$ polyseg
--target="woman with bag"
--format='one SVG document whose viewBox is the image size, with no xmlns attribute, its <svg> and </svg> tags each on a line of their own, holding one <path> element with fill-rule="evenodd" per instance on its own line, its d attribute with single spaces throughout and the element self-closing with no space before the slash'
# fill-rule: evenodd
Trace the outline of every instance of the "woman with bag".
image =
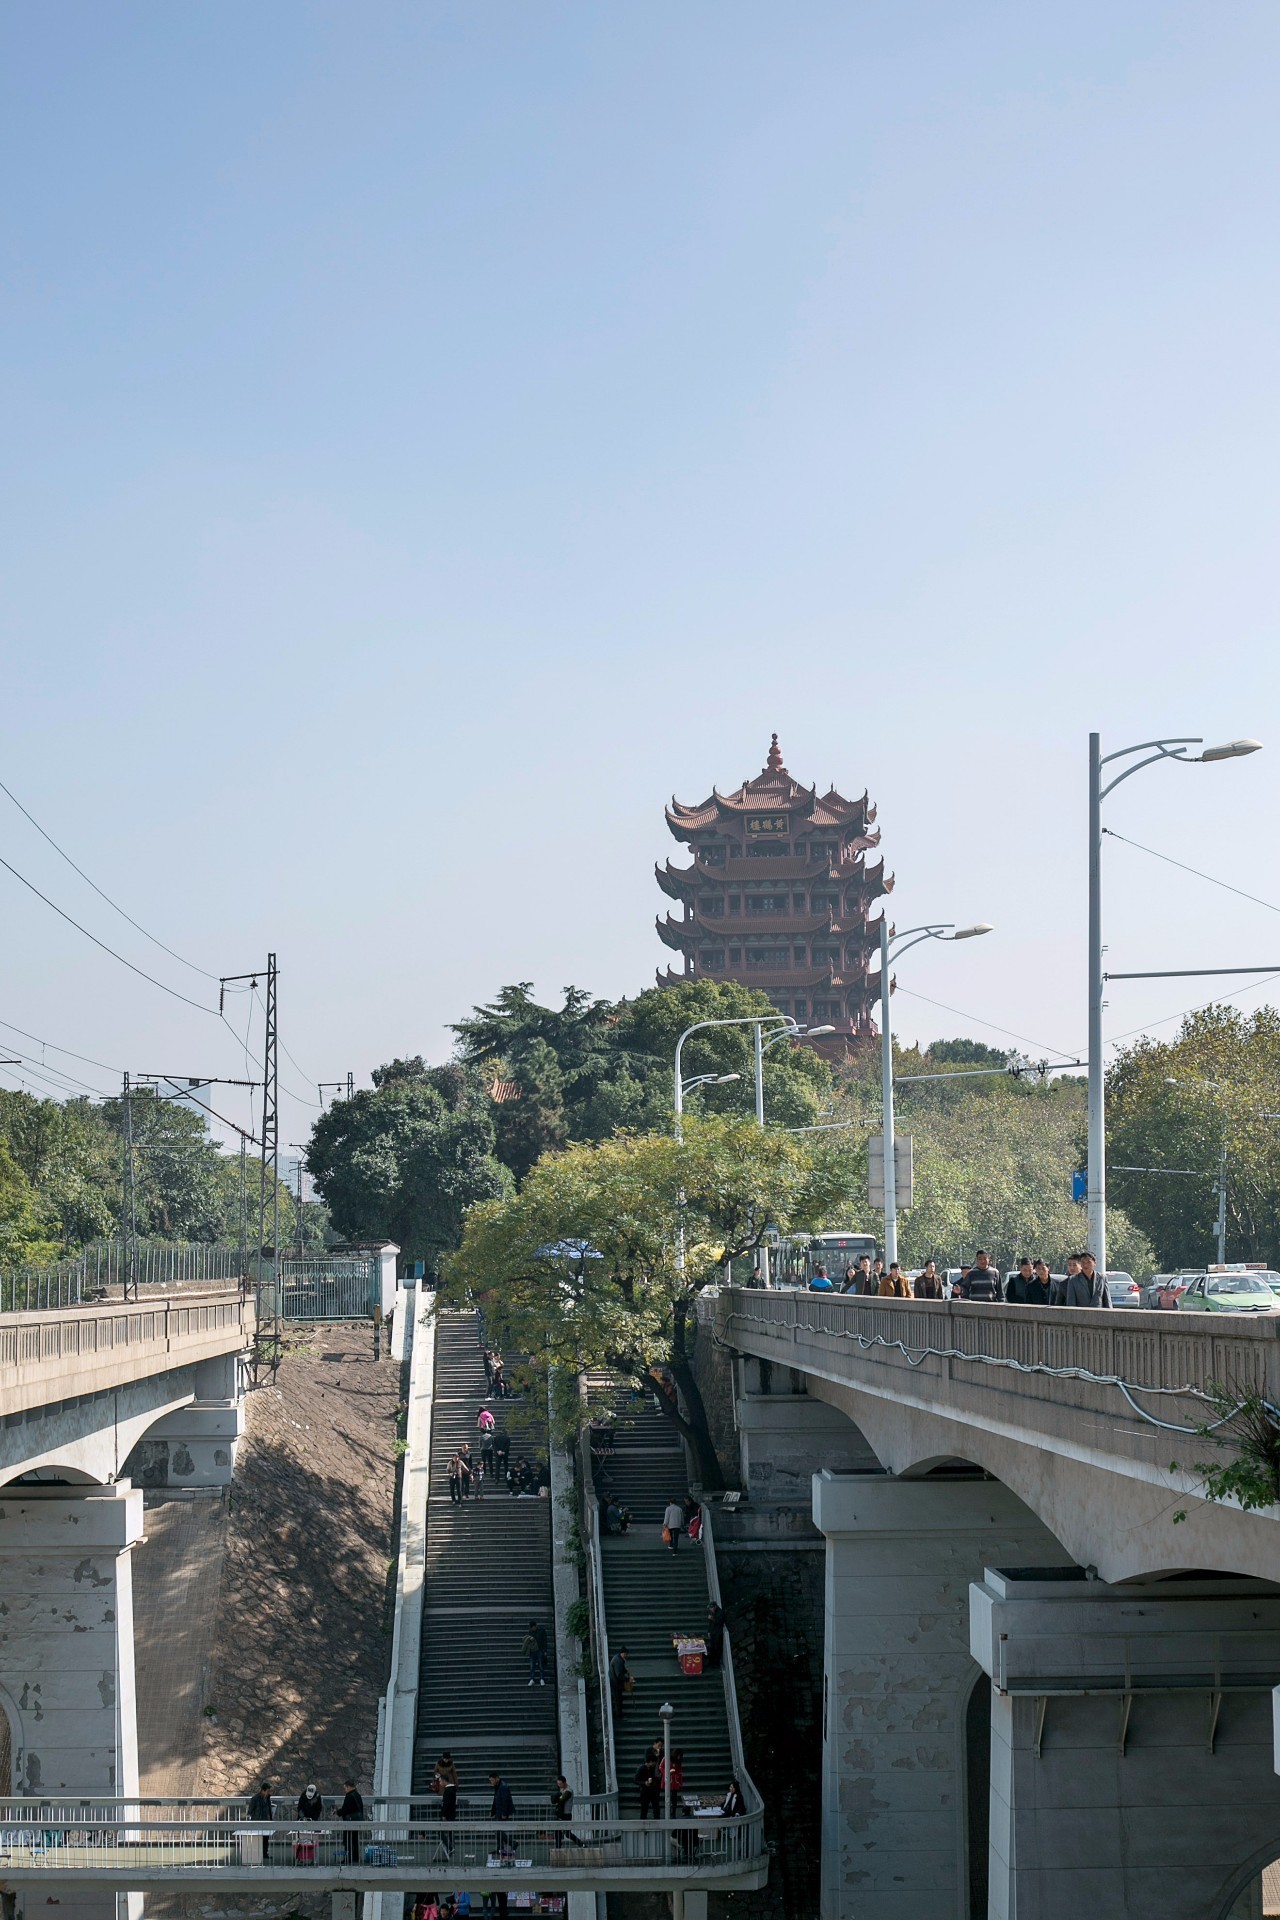
<svg viewBox="0 0 1280 1920">
<path fill-rule="evenodd" d="M 674 1498 L 668 1503 L 663 1516 L 662 1536 L 664 1545 L 674 1554 L 678 1548 L 678 1543 L 684 1517 L 682 1505 Z"/>
</svg>

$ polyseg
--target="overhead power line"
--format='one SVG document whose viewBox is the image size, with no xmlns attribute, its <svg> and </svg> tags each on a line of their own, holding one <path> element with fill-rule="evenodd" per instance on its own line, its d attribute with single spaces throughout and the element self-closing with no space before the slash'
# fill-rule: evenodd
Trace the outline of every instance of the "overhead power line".
<svg viewBox="0 0 1280 1920">
<path fill-rule="evenodd" d="M 895 992 L 903 994 L 944 1010 L 1027 1044 L 1058 1055 L 1071 1064 L 1075 1063 L 1068 1051 L 1014 1032 L 966 1011 L 935 1000 L 916 991 L 896 985 Z"/>
<path fill-rule="evenodd" d="M 1280 913 L 1280 907 L 1264 900 L 1226 882 L 1216 876 L 1210 875 L 1168 855 L 1150 848 L 1108 828 L 1102 828 L 1103 833 L 1151 856 L 1191 874 L 1275 913 Z"/>
<path fill-rule="evenodd" d="M 44 1048 L 49 1048 L 56 1052 L 98 1067 L 118 1076 L 123 1070 L 119 1068 L 57 1045 L 31 1033 L 12 1023 L 0 1019 L 0 1025 L 10 1031 L 14 1031 Z"/>
<path fill-rule="evenodd" d="M 216 1010 L 194 1000 L 151 975 L 117 952 L 62 909 L 7 861 L 0 857 L 0 864 L 40 900 L 102 950 L 132 972 L 171 996 L 213 1017 L 217 1017 Z"/>
<path fill-rule="evenodd" d="M 216 975 L 190 961 L 153 935 L 114 900 L 83 870 L 47 831 L 4 783 L 0 781 L 0 789 L 36 830 L 85 883 L 145 938 L 185 966 L 209 979 L 217 979 Z"/>
</svg>

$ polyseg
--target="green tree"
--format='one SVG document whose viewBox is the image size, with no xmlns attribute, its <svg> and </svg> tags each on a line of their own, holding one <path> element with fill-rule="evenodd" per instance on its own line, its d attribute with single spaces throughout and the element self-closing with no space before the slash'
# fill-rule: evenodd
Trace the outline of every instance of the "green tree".
<svg viewBox="0 0 1280 1920">
<path fill-rule="evenodd" d="M 6 1145 L 0 1142 L 0 1270 L 46 1262 L 52 1259 L 56 1251 L 43 1226 L 37 1195 Z"/>
<path fill-rule="evenodd" d="M 482 1303 L 488 1327 L 499 1343 L 572 1375 L 605 1367 L 648 1389 L 656 1367 L 672 1369 L 685 1410 L 662 1401 L 691 1446 L 703 1486 L 716 1489 L 725 1483 L 692 1367 L 693 1309 L 700 1289 L 718 1277 L 725 1260 L 754 1253 L 771 1224 L 784 1233 L 814 1226 L 843 1204 L 862 1173 L 857 1156 L 831 1147 L 823 1136 L 804 1138 L 737 1118 L 689 1118 L 682 1143 L 665 1132 L 575 1145 L 540 1158 L 517 1193 L 474 1207 L 466 1218 L 461 1249 L 445 1266 L 441 1296 L 443 1304 Z"/>
<path fill-rule="evenodd" d="M 0 1089 L 0 1135 L 34 1191 L 43 1222 L 62 1251 L 70 1251 L 94 1239 L 108 1237 L 118 1230 L 120 1187 L 120 1141 L 97 1105 L 82 1097 L 63 1102 Z"/>
<path fill-rule="evenodd" d="M 1222 1151 L 1226 1149 L 1228 1258 L 1280 1262 L 1280 1055 L 1280 1013 L 1269 1006 L 1247 1015 L 1230 1006 L 1213 1005 L 1187 1017 L 1171 1043 L 1145 1038 L 1118 1054 L 1107 1079 L 1108 1184 L 1112 1194 L 1150 1237 L 1163 1268 L 1196 1265 L 1216 1258 L 1217 1181 Z M 1123 1169 L 1133 1167 L 1187 1169 L 1186 1173 L 1130 1173 Z"/>
<path fill-rule="evenodd" d="M 511 1177 L 494 1156 L 495 1136 L 488 1103 L 475 1076 L 455 1067 L 430 1069 L 415 1061 L 379 1070 L 374 1088 L 335 1102 L 316 1121 L 305 1159 L 338 1232 L 349 1238 L 391 1238 L 408 1256 L 432 1261 L 459 1241 L 465 1211 L 477 1202 L 504 1194 Z"/>
<path fill-rule="evenodd" d="M 514 984 L 454 1027 L 461 1061 L 504 1084 L 494 1117 L 498 1156 L 522 1179 L 540 1155 L 571 1142 L 605 1140 L 620 1130 L 651 1131 L 671 1126 L 674 1052 L 680 1033 L 697 1022 L 777 1015 L 766 995 L 733 982 L 690 981 L 671 988 L 646 990 L 633 1000 L 612 1004 L 570 986 L 559 1008 L 546 1008 L 533 999 L 530 982 Z M 752 1113 L 754 1098 L 752 1047 L 749 1026 L 711 1028 L 692 1035 L 681 1058 L 685 1074 L 737 1074 L 737 1081 L 691 1093 L 691 1108 L 708 1113 Z M 832 1086 L 830 1068 L 809 1048 L 781 1043 L 766 1054 L 764 1078 L 767 1116 L 782 1127 L 810 1125 Z"/>
</svg>

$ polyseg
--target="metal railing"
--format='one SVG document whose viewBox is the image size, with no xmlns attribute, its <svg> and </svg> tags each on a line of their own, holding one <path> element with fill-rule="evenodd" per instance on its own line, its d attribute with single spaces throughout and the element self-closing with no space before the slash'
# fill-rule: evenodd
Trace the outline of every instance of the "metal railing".
<svg viewBox="0 0 1280 1920">
<path fill-rule="evenodd" d="M 750 1774 L 745 1758 L 730 1635 L 726 1626 L 724 1633 L 721 1667 L 730 1742 L 730 1750 L 736 1778 L 747 1809 L 754 1812 L 763 1808 L 762 1798 Z M 711 1600 L 723 1609 L 715 1547 L 711 1506 L 704 1500 L 702 1504 L 702 1541 L 705 1554 L 708 1589 Z"/>
<path fill-rule="evenodd" d="M 583 1487 L 587 1581 L 592 1654 L 597 1674 L 606 1787 L 613 1806 L 617 1806 L 618 1787 L 612 1704 L 612 1687 L 609 1669 L 610 1660 L 604 1591 L 599 1504 L 595 1488 L 589 1426 L 583 1425 L 579 1437 L 579 1458 Z"/>
<path fill-rule="evenodd" d="M 129 1243 L 120 1240 L 91 1243 L 76 1257 L 44 1266 L 31 1266 L 0 1272 L 0 1311 L 13 1312 L 55 1310 L 80 1305 L 103 1291 L 125 1283 L 130 1277 Z M 240 1279 L 244 1262 L 239 1249 L 213 1243 L 139 1242 L 136 1247 L 132 1274 L 139 1286 L 156 1287 Z"/>
<path fill-rule="evenodd" d="M 10 1883 L 41 1879 L 139 1888 L 158 1883 L 176 1885 L 202 1878 L 279 1880 L 404 1885 L 481 1887 L 586 1883 L 621 1875 L 640 1882 L 700 1882 L 760 1870 L 765 1846 L 759 1813 L 727 1819 L 712 1808 L 687 1809 L 671 1822 L 582 1818 L 559 1823 L 549 1809 L 536 1818 L 419 1820 L 388 1817 L 347 1824 L 326 1815 L 318 1821 L 251 1821 L 242 1802 L 224 1803 L 212 1815 L 168 1809 L 175 1817 L 140 1817 L 142 1802 L 6 1801 L 0 1808 L 0 1876 Z"/>
</svg>

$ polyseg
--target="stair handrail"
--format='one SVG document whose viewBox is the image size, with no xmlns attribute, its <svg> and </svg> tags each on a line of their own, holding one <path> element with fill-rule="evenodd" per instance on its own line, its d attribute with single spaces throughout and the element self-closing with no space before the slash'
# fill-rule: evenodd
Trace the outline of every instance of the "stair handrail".
<svg viewBox="0 0 1280 1920">
<path fill-rule="evenodd" d="M 721 1670 L 730 1741 L 730 1749 L 736 1776 L 748 1812 L 756 1813 L 763 1808 L 763 1799 L 749 1772 L 745 1758 L 737 1698 L 730 1634 L 726 1627 L 724 1633 Z M 701 1536 L 704 1550 L 708 1589 L 711 1600 L 723 1609 L 710 1505 L 704 1498 L 702 1505 L 702 1521 Z"/>
<path fill-rule="evenodd" d="M 589 1428 L 585 1423 L 580 1430 L 578 1447 L 583 1483 L 583 1506 L 585 1522 L 587 1577 L 592 1651 L 597 1671 L 606 1789 L 616 1805 L 618 1790 L 612 1706 L 612 1690 L 609 1671 L 610 1657 L 605 1607 L 599 1508 L 595 1487 Z M 585 1397 L 585 1383 L 579 1378 L 580 1396 Z"/>
</svg>

